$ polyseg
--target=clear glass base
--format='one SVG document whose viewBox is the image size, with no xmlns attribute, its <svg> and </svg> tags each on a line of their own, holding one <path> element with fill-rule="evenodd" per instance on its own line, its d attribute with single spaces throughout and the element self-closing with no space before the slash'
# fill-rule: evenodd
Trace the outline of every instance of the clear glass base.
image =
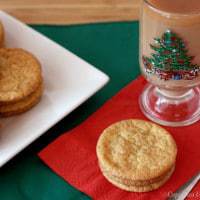
<svg viewBox="0 0 200 200">
<path fill-rule="evenodd" d="M 162 125 L 176 127 L 183 126 L 187 126 L 192 124 L 196 122 L 200 119 L 200 88 L 198 87 L 185 91 L 180 92 L 180 91 L 175 92 L 171 91 L 162 90 L 150 84 L 148 84 L 141 95 L 139 100 L 141 109 L 145 116 L 151 120 L 157 123 Z"/>
</svg>

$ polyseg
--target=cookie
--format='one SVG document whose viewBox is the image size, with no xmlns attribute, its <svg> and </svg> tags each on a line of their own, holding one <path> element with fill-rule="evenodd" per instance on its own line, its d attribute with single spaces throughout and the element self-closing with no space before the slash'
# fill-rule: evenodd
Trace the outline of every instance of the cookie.
<svg viewBox="0 0 200 200">
<path fill-rule="evenodd" d="M 104 174 L 108 174 L 106 175 L 112 179 L 112 180 L 125 185 L 143 186 L 144 186 L 157 182 L 159 182 L 164 179 L 171 170 L 171 169 L 165 174 L 161 176 L 157 177 L 153 179 L 145 180 L 141 181 L 137 180 L 137 181 L 129 179 L 124 179 L 124 178 L 119 176 L 115 176 L 111 174 L 102 167 L 100 163 L 99 164 L 100 168 L 103 173 Z M 171 167 L 174 168 L 174 167 L 175 166 Z"/>
<path fill-rule="evenodd" d="M 114 180 L 110 177 L 107 174 L 103 173 L 104 177 L 111 183 L 117 187 L 123 190 L 125 190 L 131 192 L 149 192 L 155 190 L 159 188 L 167 182 L 173 173 L 174 171 L 174 167 L 172 167 L 172 168 L 163 179 L 157 182 L 149 184 L 142 186 L 128 185 L 120 183 Z"/>
<path fill-rule="evenodd" d="M 114 124 L 104 130 L 99 139 L 97 145 L 96 151 L 99 162 L 103 169 L 108 174 L 113 177 L 117 177 L 121 180 L 128 180 L 137 183 L 151 183 L 165 177 L 175 164 L 177 151 L 176 143 L 170 134 L 163 128 L 153 123 L 142 120 L 126 120 Z"/>
<path fill-rule="evenodd" d="M 38 89 L 33 93 L 24 99 L 15 103 L 6 105 L 1 105 L 0 108 L 0 116 L 3 117 L 7 117 L 15 115 L 20 114 L 30 109 L 38 103 L 42 95 L 43 91 L 43 87 L 41 84 Z"/>
<path fill-rule="evenodd" d="M 4 45 L 4 28 L 2 23 L 0 21 L 0 47 L 3 47 Z"/>
<path fill-rule="evenodd" d="M 3 105 L 13 103 L 21 100 L 32 94 L 38 88 L 42 81 L 41 68 L 40 64 L 36 58 L 30 53 L 24 50 L 20 49 L 9 49 L 1 48 L 0 51 L 0 105 Z"/>
</svg>

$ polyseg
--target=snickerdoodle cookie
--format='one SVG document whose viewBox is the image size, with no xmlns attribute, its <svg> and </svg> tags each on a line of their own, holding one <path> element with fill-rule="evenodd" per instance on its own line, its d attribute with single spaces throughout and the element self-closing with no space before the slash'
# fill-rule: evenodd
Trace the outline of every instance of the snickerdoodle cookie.
<svg viewBox="0 0 200 200">
<path fill-rule="evenodd" d="M 40 87 L 30 95 L 22 100 L 11 104 L 4 105 L 0 105 L 0 116 L 3 117 L 7 117 L 22 113 L 29 110 L 30 109 L 38 103 L 42 95 L 43 91 L 43 87 L 42 83 Z"/>
<path fill-rule="evenodd" d="M 131 191 L 140 192 L 150 191 L 158 188 L 166 182 L 174 171 L 177 151 L 176 143 L 170 134 L 163 128 L 153 123 L 142 120 L 126 120 L 114 124 L 104 130 L 98 141 L 96 150 L 100 168 L 106 178 L 115 185 L 123 189 Z"/>
<path fill-rule="evenodd" d="M 11 49 L 1 48 L 0 51 L 0 105 L 4 105 L 17 102 L 18 101 L 22 100 L 30 95 L 38 89 L 41 84 L 42 80 L 41 69 L 40 63 L 38 61 L 32 54 L 22 49 Z"/>
</svg>

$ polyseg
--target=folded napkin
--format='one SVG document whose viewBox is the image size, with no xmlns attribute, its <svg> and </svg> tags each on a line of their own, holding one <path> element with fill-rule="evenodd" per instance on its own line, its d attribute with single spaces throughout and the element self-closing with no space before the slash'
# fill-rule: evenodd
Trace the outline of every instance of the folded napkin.
<svg viewBox="0 0 200 200">
<path fill-rule="evenodd" d="M 108 182 L 102 175 L 98 165 L 96 154 L 96 143 L 102 131 L 108 126 L 120 120 L 133 118 L 146 119 L 139 109 L 138 100 L 139 96 L 146 82 L 142 77 L 139 77 L 101 107 L 101 108 L 78 127 L 61 136 L 39 153 L 40 158 L 54 171 L 63 178 L 70 184 L 81 191 L 85 193 L 94 199 L 101 200 L 161 200 L 166 198 L 200 169 L 200 126 L 199 122 L 191 126 L 180 128 L 167 128 L 175 138 L 178 148 L 177 162 L 175 172 L 167 183 L 159 189 L 155 191 L 144 193 L 133 193 L 124 191 L 117 188 Z M 197 185 L 191 194 L 189 198 L 194 199 L 200 199 L 200 185 Z"/>
</svg>

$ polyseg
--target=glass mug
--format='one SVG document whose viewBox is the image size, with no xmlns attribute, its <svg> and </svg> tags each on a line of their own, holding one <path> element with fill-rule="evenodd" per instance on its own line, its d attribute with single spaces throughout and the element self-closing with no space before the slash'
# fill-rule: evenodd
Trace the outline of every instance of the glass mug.
<svg viewBox="0 0 200 200">
<path fill-rule="evenodd" d="M 186 126 L 198 121 L 200 118 L 200 38 L 200 4 L 199 0 L 192 0 L 188 1 L 178 0 L 174 0 L 173 3 L 168 0 L 143 0 L 141 8 L 140 25 L 140 64 L 141 70 L 148 83 L 140 97 L 140 107 L 144 114 L 151 120 L 163 125 L 170 126 Z M 176 10 L 176 6 L 180 6 L 182 2 L 186 6 Z M 158 5 L 160 1 L 163 5 Z M 170 2 L 173 6 L 168 6 Z"/>
</svg>

